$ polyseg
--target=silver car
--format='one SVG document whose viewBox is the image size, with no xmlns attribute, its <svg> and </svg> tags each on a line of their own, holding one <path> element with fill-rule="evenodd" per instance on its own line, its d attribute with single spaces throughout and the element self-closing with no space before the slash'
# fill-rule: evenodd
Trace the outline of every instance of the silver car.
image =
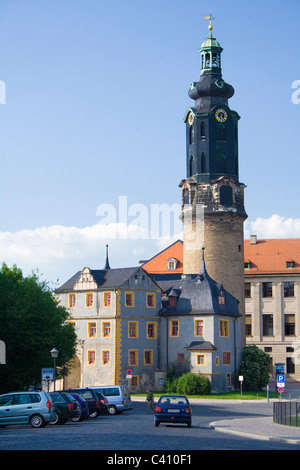
<svg viewBox="0 0 300 470">
<path fill-rule="evenodd" d="M 29 424 L 34 428 L 43 427 L 55 418 L 54 407 L 50 396 L 45 392 L 14 392 L 0 395 L 0 427 L 4 427 L 8 425 Z"/>
</svg>

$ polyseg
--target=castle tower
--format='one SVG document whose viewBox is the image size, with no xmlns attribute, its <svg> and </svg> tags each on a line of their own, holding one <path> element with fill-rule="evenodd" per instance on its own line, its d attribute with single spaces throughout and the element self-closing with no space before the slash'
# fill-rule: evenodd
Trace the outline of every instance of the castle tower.
<svg viewBox="0 0 300 470">
<path fill-rule="evenodd" d="M 234 95 L 234 88 L 223 80 L 221 68 L 221 54 L 223 49 L 213 35 L 211 20 L 209 36 L 204 42 L 199 50 L 201 55 L 201 72 L 199 81 L 190 83 L 189 95 L 195 102 L 194 106 L 187 109 L 184 119 L 186 126 L 186 161 L 187 177 L 181 181 L 182 195 L 182 217 L 184 229 L 184 244 L 183 273 L 188 274 L 200 273 L 202 258 L 202 248 L 205 247 L 206 266 L 210 276 L 218 282 L 223 284 L 225 289 L 239 300 L 240 313 L 244 314 L 244 257 L 243 248 L 244 240 L 243 225 L 247 216 L 244 206 L 244 191 L 245 185 L 239 182 L 238 147 L 238 123 L 240 116 L 228 106 L 228 99 Z"/>
</svg>

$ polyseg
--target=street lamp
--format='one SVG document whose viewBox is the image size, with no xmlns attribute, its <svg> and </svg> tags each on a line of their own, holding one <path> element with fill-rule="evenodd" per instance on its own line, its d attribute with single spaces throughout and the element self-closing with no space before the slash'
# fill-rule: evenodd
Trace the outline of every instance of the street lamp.
<svg viewBox="0 0 300 470">
<path fill-rule="evenodd" d="M 53 375 L 54 386 L 54 390 L 55 392 L 55 388 L 56 372 L 56 359 L 58 356 L 59 352 L 60 351 L 55 348 L 53 348 L 50 352 L 54 362 Z"/>
</svg>

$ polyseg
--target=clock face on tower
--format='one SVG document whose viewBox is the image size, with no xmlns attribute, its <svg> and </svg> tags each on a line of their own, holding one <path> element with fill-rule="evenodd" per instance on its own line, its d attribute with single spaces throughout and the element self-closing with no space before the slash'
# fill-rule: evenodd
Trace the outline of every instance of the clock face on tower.
<svg viewBox="0 0 300 470">
<path fill-rule="evenodd" d="M 226 121 L 228 116 L 226 111 L 225 110 L 220 108 L 221 109 L 218 109 L 215 113 L 215 118 L 220 122 L 224 122 Z"/>
<path fill-rule="evenodd" d="M 193 116 L 192 112 L 190 112 L 188 118 L 188 122 L 190 126 L 193 124 L 194 120 L 194 114 Z"/>
</svg>

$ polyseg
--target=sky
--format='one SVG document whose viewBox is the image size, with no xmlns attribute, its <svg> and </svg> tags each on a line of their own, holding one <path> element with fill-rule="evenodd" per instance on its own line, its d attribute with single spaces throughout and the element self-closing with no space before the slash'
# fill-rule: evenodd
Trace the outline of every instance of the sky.
<svg viewBox="0 0 300 470">
<path fill-rule="evenodd" d="M 229 101 L 229 107 L 239 113 L 239 180 L 245 184 L 245 205 L 248 216 L 245 226 L 245 238 L 254 233 L 260 238 L 300 238 L 299 185 L 300 45 L 300 0 L 242 2 L 238 0 L 150 0 L 0 0 L 0 261 L 10 265 L 16 264 L 27 275 L 36 270 L 53 285 L 60 285 L 85 266 L 101 270 L 105 263 L 105 246 L 109 245 L 110 267 L 138 266 L 140 259 L 148 259 L 183 235 L 177 217 L 181 202 L 180 181 L 186 177 L 185 126 L 183 120 L 186 109 L 194 103 L 188 96 L 189 85 L 200 77 L 200 46 L 209 34 L 208 23 L 202 17 L 212 12 L 214 35 L 222 46 L 222 71 L 224 80 L 234 86 L 235 94 Z M 169 229 L 163 227 L 156 210 L 161 204 L 174 219 Z"/>
</svg>

